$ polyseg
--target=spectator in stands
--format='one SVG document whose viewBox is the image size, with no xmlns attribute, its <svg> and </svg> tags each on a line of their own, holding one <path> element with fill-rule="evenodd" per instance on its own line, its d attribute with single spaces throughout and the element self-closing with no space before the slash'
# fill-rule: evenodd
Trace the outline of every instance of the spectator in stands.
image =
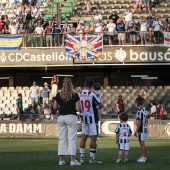
<svg viewBox="0 0 170 170">
<path fill-rule="evenodd" d="M 143 1 L 141 0 L 136 0 L 136 5 L 135 3 L 134 9 L 135 11 L 138 10 L 141 12 L 142 12 L 142 7 Z"/>
<path fill-rule="evenodd" d="M 11 32 L 10 30 L 11 34 L 18 34 L 18 28 L 19 30 L 18 22 L 17 24 L 15 20 L 11 23 L 10 28 Z"/>
<path fill-rule="evenodd" d="M 119 16 L 117 15 L 115 10 L 113 8 L 112 13 L 109 17 L 109 21 L 111 19 L 113 19 L 113 21 L 116 25 L 117 23 L 118 18 L 119 20 Z"/>
<path fill-rule="evenodd" d="M 25 46 L 29 47 L 33 47 L 33 42 L 34 44 L 33 39 L 33 35 L 31 34 L 33 34 L 35 29 L 31 21 L 27 27 L 26 25 L 26 31 L 27 37 L 26 35 L 27 40 L 26 41 L 27 45 Z"/>
<path fill-rule="evenodd" d="M 31 8 L 31 12 L 33 19 L 34 19 L 38 11 L 37 7 L 36 6 L 32 6 Z"/>
<path fill-rule="evenodd" d="M 104 28 L 103 30 L 104 26 L 100 19 L 98 19 L 95 25 L 95 33 L 103 33 L 103 32 Z"/>
<path fill-rule="evenodd" d="M 37 27 L 35 29 L 33 33 L 34 35 L 35 33 L 35 37 L 36 47 L 40 46 L 41 47 L 42 47 L 43 41 L 43 35 L 44 31 L 43 27 L 42 27 L 40 22 L 39 22 Z"/>
<path fill-rule="evenodd" d="M 31 0 L 31 6 L 34 7 L 36 6 L 37 0 Z"/>
<path fill-rule="evenodd" d="M 46 81 L 44 84 L 43 92 L 42 90 L 43 94 L 42 92 L 43 102 L 43 107 L 48 104 L 49 104 L 49 99 L 50 87 L 49 89 L 48 84 Z"/>
<path fill-rule="evenodd" d="M 49 108 L 51 109 L 52 113 L 53 120 L 54 119 L 58 118 L 57 117 L 57 106 L 56 97 L 52 97 L 52 101 L 51 99 Z"/>
<path fill-rule="evenodd" d="M 144 0 L 144 3 L 146 11 L 150 13 L 150 0 Z"/>
<path fill-rule="evenodd" d="M 94 31 L 94 27 L 90 25 L 92 24 L 88 23 L 85 29 L 85 33 L 90 34 L 92 34 Z"/>
<path fill-rule="evenodd" d="M 44 31 L 45 35 L 46 33 L 46 46 L 48 47 L 52 47 L 53 31 L 55 29 L 53 28 L 52 21 L 49 21 L 49 23 L 45 30 Z"/>
<path fill-rule="evenodd" d="M 163 119 L 164 115 L 164 111 L 163 106 L 161 101 L 159 101 L 157 105 L 157 115 L 158 113 L 157 118 L 158 119 L 160 119 L 158 118 Z"/>
<path fill-rule="evenodd" d="M 133 17 L 132 12 L 128 7 L 124 13 L 125 19 L 125 30 L 127 31 L 128 28 L 131 22 L 133 22 L 132 15 Z"/>
<path fill-rule="evenodd" d="M 62 87 L 61 92 L 58 93 L 56 97 L 57 104 L 59 105 L 59 115 L 58 119 L 59 137 L 58 149 L 59 161 L 59 165 L 61 165 L 61 166 L 66 164 L 63 158 L 64 155 L 70 155 L 71 159 L 70 165 L 72 166 L 81 165 L 77 160 L 75 160 L 76 153 L 77 133 L 77 129 L 78 125 L 77 120 L 78 120 L 76 112 L 81 112 L 80 99 L 77 93 L 74 92 L 72 83 L 70 78 L 65 77 L 67 78 L 64 78 Z"/>
<path fill-rule="evenodd" d="M 147 26 L 148 26 L 146 18 L 142 17 L 140 23 L 141 29 L 140 27 L 140 32 L 141 44 L 144 45 L 142 44 L 147 44 Z"/>
<path fill-rule="evenodd" d="M 153 23 L 156 19 L 156 15 L 153 13 L 151 17 L 149 12 L 149 14 L 147 18 L 149 19 L 149 42 L 151 43 L 152 42 L 153 30 Z"/>
<path fill-rule="evenodd" d="M 154 35 L 154 40 L 155 44 L 159 43 L 158 44 L 160 43 L 161 32 L 160 34 L 161 26 L 163 29 L 163 24 L 162 23 L 157 16 L 156 19 L 153 23 Z"/>
<path fill-rule="evenodd" d="M 54 24 L 54 42 L 55 46 L 60 46 L 60 42 L 61 44 L 60 39 L 60 34 L 62 30 L 60 25 L 58 21 L 55 21 Z"/>
<path fill-rule="evenodd" d="M 87 13 L 90 14 L 92 10 L 92 7 L 90 3 L 91 3 L 90 0 L 87 0 L 87 7 L 86 5 L 87 9 Z"/>
<path fill-rule="evenodd" d="M 80 23 L 76 30 L 77 35 L 78 34 L 80 34 L 84 33 L 85 29 L 83 25 L 83 23 Z"/>
<path fill-rule="evenodd" d="M 170 22 L 168 18 L 166 18 L 164 29 L 164 31 L 169 32 L 170 32 Z"/>
<path fill-rule="evenodd" d="M 29 5 L 29 1 L 27 0 L 22 0 L 22 8 L 25 9 L 23 8 L 27 5 Z"/>
<path fill-rule="evenodd" d="M 2 34 L 3 25 L 0 18 L 0 34 Z"/>
<path fill-rule="evenodd" d="M 13 12 L 15 15 L 16 18 L 19 14 L 20 13 L 22 13 L 22 10 L 21 3 L 17 3 L 19 4 L 14 5 L 13 9 L 12 7 Z"/>
<path fill-rule="evenodd" d="M 52 97 L 55 97 L 57 94 L 58 90 L 58 86 L 59 80 L 57 76 L 55 75 L 53 75 L 53 77 L 51 81 L 51 85 L 52 87 L 51 91 L 52 93 Z"/>
<path fill-rule="evenodd" d="M 124 106 L 125 104 L 123 100 L 121 95 L 119 95 L 118 98 L 116 105 L 116 109 L 118 114 L 118 118 L 119 118 L 119 114 L 123 112 L 124 112 Z"/>
<path fill-rule="evenodd" d="M 41 94 L 40 95 L 40 90 L 39 86 L 37 86 L 36 82 L 33 82 L 33 86 L 30 87 L 30 91 L 29 98 L 31 98 L 32 108 L 32 112 L 35 113 L 35 111 L 36 107 L 40 108 L 39 99 L 39 98 Z"/>
<path fill-rule="evenodd" d="M 100 19 L 101 22 L 103 18 L 101 14 L 100 15 L 98 11 L 96 11 L 96 15 L 94 17 L 94 21 L 96 22 Z"/>
<path fill-rule="evenodd" d="M 130 35 L 130 39 L 131 45 L 136 45 L 137 37 L 136 27 L 133 22 L 132 20 L 128 28 L 128 31 Z"/>
<path fill-rule="evenodd" d="M 141 90 L 137 96 L 138 97 L 144 98 L 143 99 L 143 101 L 146 101 L 147 95 L 147 93 L 143 90 Z"/>
<path fill-rule="evenodd" d="M 75 34 L 76 32 L 76 30 L 73 23 L 70 24 L 70 29 L 68 33 L 71 34 Z"/>
<path fill-rule="evenodd" d="M 51 120 L 52 114 L 51 116 L 52 113 L 51 108 L 50 110 L 49 105 L 46 105 L 44 111 L 44 113 L 46 120 Z"/>
<path fill-rule="evenodd" d="M 62 28 L 62 46 L 64 46 L 66 35 L 69 31 L 70 30 L 70 26 L 69 26 L 67 21 L 66 21 Z"/>
<path fill-rule="evenodd" d="M 32 21 L 32 15 L 31 11 L 27 11 L 26 13 L 25 20 L 25 24 L 28 25 L 30 21 L 31 23 Z"/>
<path fill-rule="evenodd" d="M 113 21 L 113 19 L 109 19 L 109 22 L 106 27 L 106 30 L 108 30 L 109 40 L 109 45 L 113 45 L 114 41 L 115 36 L 114 38 L 116 31 L 116 25 Z"/>
<path fill-rule="evenodd" d="M 124 45 L 126 40 L 125 27 L 125 21 L 122 16 L 117 20 L 117 25 L 118 35 L 119 45 Z"/>
<path fill-rule="evenodd" d="M 152 120 L 156 119 L 157 109 L 156 108 L 156 104 L 153 100 L 151 103 L 151 114 L 150 119 Z"/>
<path fill-rule="evenodd" d="M 25 31 L 24 26 L 25 25 L 21 24 L 19 30 L 18 29 L 18 34 L 22 34 L 23 35 L 22 42 L 22 46 L 26 47 L 26 29 Z"/>
<path fill-rule="evenodd" d="M 24 118 L 24 117 L 23 113 L 24 115 L 23 107 L 22 94 L 20 93 L 19 92 L 18 97 L 16 100 L 16 105 L 18 117 L 19 122 L 21 119 L 23 122 Z"/>
<path fill-rule="evenodd" d="M 2 2 L 2 6 L 0 10 L 1 14 L 1 18 L 4 18 L 6 21 L 7 17 L 7 13 L 8 9 L 6 6 L 6 2 Z"/>
<path fill-rule="evenodd" d="M 38 15 L 37 19 L 35 21 L 36 23 L 40 23 L 41 27 L 43 25 L 44 21 L 44 20 L 41 15 Z"/>
<path fill-rule="evenodd" d="M 10 33 L 9 29 L 7 25 L 4 25 L 4 28 L 2 30 L 2 34 L 10 34 Z"/>
</svg>

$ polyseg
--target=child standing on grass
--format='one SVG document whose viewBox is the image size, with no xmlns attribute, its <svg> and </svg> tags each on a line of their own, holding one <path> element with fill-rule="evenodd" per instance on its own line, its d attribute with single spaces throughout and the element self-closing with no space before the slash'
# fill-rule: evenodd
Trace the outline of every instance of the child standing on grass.
<svg viewBox="0 0 170 170">
<path fill-rule="evenodd" d="M 121 124 L 118 124 L 115 131 L 116 135 L 116 142 L 118 145 L 119 152 L 118 153 L 118 158 L 116 162 L 117 163 L 121 163 L 122 161 L 122 155 L 124 149 L 125 159 L 124 157 L 124 162 L 126 163 L 128 162 L 128 158 L 129 144 L 129 137 L 131 136 L 132 132 L 130 125 L 125 122 L 129 119 L 127 118 L 129 118 L 127 113 L 123 112 L 119 115 L 120 123 Z"/>
</svg>

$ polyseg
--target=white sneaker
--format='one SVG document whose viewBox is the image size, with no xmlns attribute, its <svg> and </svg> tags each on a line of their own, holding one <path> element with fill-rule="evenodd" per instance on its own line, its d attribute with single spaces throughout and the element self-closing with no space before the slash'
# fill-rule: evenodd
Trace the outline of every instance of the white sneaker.
<svg viewBox="0 0 170 170">
<path fill-rule="evenodd" d="M 146 157 L 142 157 L 138 159 L 137 162 L 146 162 L 147 160 L 147 158 Z"/>
<path fill-rule="evenodd" d="M 60 166 L 65 165 L 66 165 L 66 163 L 64 159 L 63 161 L 59 161 L 59 165 L 62 165 Z"/>
<path fill-rule="evenodd" d="M 70 163 L 71 166 L 78 166 L 82 164 L 80 163 L 76 160 L 73 162 L 72 160 Z"/>
<path fill-rule="evenodd" d="M 84 161 L 85 163 L 84 158 L 80 158 L 80 163 L 84 163 Z"/>
<path fill-rule="evenodd" d="M 116 163 L 121 163 L 123 161 L 121 159 L 117 159 Z"/>
<path fill-rule="evenodd" d="M 128 163 L 128 159 L 126 159 L 125 158 L 124 163 Z"/>
<path fill-rule="evenodd" d="M 89 163 L 95 163 L 93 164 L 98 163 L 102 163 L 102 161 L 99 161 L 95 159 L 91 159 L 90 158 Z"/>
</svg>

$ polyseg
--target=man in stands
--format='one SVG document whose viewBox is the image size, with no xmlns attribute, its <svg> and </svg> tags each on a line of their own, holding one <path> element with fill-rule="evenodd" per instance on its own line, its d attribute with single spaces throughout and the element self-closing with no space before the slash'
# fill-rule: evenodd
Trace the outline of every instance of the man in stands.
<svg viewBox="0 0 170 170">
<path fill-rule="evenodd" d="M 48 47 L 52 47 L 53 31 L 55 29 L 53 28 L 52 21 L 49 21 L 49 23 L 44 32 L 45 32 L 46 36 L 46 46 Z M 49 44 L 50 42 L 50 46 Z"/>
<path fill-rule="evenodd" d="M 35 29 L 35 28 L 32 23 L 31 21 L 27 27 L 26 25 L 26 34 L 30 34 L 28 35 L 27 36 L 27 47 L 33 47 L 33 35 L 32 35 Z"/>
<path fill-rule="evenodd" d="M 118 35 L 119 45 L 124 45 L 125 43 L 126 38 L 125 29 L 125 21 L 122 16 L 117 20 L 117 25 Z"/>
<path fill-rule="evenodd" d="M 54 24 L 54 40 L 55 46 L 60 46 L 60 34 L 62 30 L 60 25 L 58 21 L 55 21 Z"/>
<path fill-rule="evenodd" d="M 82 121 L 82 136 L 80 146 L 80 162 L 83 163 L 84 163 L 85 150 L 86 139 L 87 141 L 88 135 L 91 139 L 90 144 L 90 158 L 89 163 L 102 163 L 101 161 L 97 161 L 95 158 L 95 156 L 97 145 L 96 145 L 98 130 L 97 126 L 98 124 L 98 114 L 96 106 L 98 105 L 100 109 L 101 107 L 102 109 L 103 105 L 98 98 L 95 93 L 91 91 L 91 89 L 94 83 L 93 80 L 94 79 L 88 78 L 85 80 L 85 89 L 80 92 L 79 95 L 81 103 L 82 115 L 83 120 Z"/>
<path fill-rule="evenodd" d="M 129 26 L 128 29 L 129 34 L 130 32 L 130 39 L 131 45 L 136 45 L 137 38 L 136 27 L 133 22 L 134 21 L 132 21 Z"/>
<path fill-rule="evenodd" d="M 117 24 L 117 20 L 119 19 L 119 16 L 117 15 L 115 10 L 113 8 L 112 13 L 109 17 L 109 21 L 111 19 L 113 19 L 114 23 Z"/>
<path fill-rule="evenodd" d="M 35 33 L 35 39 L 37 48 L 39 46 L 41 46 L 42 48 L 43 38 L 42 40 L 44 31 L 43 27 L 42 27 L 40 22 L 39 22 L 37 27 L 35 29 L 33 33 L 34 35 Z"/>
<path fill-rule="evenodd" d="M 100 19 L 98 19 L 96 24 L 95 25 L 95 33 L 103 33 L 103 28 L 104 26 Z"/>
<path fill-rule="evenodd" d="M 155 44 L 159 43 L 158 44 L 160 43 L 161 32 L 160 34 L 161 26 L 163 29 L 163 24 L 162 23 L 157 16 L 156 19 L 153 23 L 154 35 L 154 40 Z"/>
<path fill-rule="evenodd" d="M 11 34 L 15 34 L 13 35 L 18 34 L 18 31 L 19 27 L 15 20 L 11 23 L 10 28 L 11 32 L 10 30 Z"/>
<path fill-rule="evenodd" d="M 156 15 L 153 13 L 151 17 L 149 12 L 149 14 L 147 18 L 149 19 L 149 42 L 151 43 L 152 42 L 153 30 L 153 23 L 156 19 Z"/>
<path fill-rule="evenodd" d="M 132 18 L 133 14 L 132 16 L 132 12 L 128 7 L 124 13 L 125 19 L 125 28 L 126 32 L 129 26 L 131 21 L 132 23 L 133 19 Z"/>
<path fill-rule="evenodd" d="M 39 101 L 40 93 L 40 88 L 41 87 L 37 86 L 36 82 L 33 82 L 33 86 L 30 87 L 30 93 L 29 98 L 31 98 L 32 106 L 32 112 L 35 113 L 36 106 L 38 106 L 39 109 L 40 107 Z"/>
<path fill-rule="evenodd" d="M 107 23 L 106 29 L 108 30 L 109 38 L 109 45 L 113 45 L 115 32 L 116 30 L 116 25 L 113 21 L 113 19 L 110 19 L 108 25 Z"/>
<path fill-rule="evenodd" d="M 103 18 L 101 14 L 100 15 L 98 11 L 96 11 L 96 16 L 95 14 L 94 21 L 96 22 L 100 19 L 101 22 Z"/>
</svg>

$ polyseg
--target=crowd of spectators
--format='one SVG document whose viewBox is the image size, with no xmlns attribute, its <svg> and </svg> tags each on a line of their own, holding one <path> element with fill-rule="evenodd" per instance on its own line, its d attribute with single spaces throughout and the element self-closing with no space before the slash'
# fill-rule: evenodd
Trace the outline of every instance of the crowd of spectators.
<svg viewBox="0 0 170 170">
<path fill-rule="evenodd" d="M 3 2 L 0 11 L 1 18 L 0 23 L 0 34 L 23 34 L 23 41 L 22 46 L 27 46 L 31 47 L 36 46 L 36 47 L 43 46 L 49 47 L 54 46 L 60 46 L 65 44 L 65 34 L 80 34 L 85 33 L 89 34 L 98 33 L 104 33 L 104 45 L 112 45 L 117 44 L 122 45 L 128 42 L 133 45 L 140 44 L 145 44 L 152 43 L 159 44 L 161 39 L 163 35 L 161 31 L 170 31 L 170 22 L 168 17 L 163 24 L 156 15 L 157 14 L 151 13 L 150 5 L 147 5 L 149 0 L 145 0 L 144 2 L 148 16 L 144 18 L 141 14 L 140 21 L 136 22 L 134 21 L 133 14 L 138 10 L 140 13 L 143 9 L 141 0 L 137 0 L 133 11 L 129 8 L 126 9 L 122 15 L 118 15 L 115 9 L 112 10 L 111 14 L 108 19 L 107 23 L 104 23 L 102 15 L 97 11 L 96 12 L 93 23 L 91 22 L 84 23 L 80 22 L 79 25 L 75 25 L 72 23 L 66 21 L 64 24 L 60 24 L 57 20 L 45 21 L 42 16 L 41 13 L 37 7 L 37 0 L 31 0 L 31 3 L 27 0 L 22 0 L 22 3 L 15 0 L 12 6 L 9 0 Z M 9 7 L 13 12 L 13 16 L 11 20 L 9 20 L 8 15 L 8 11 Z M 89 0 L 87 3 L 87 12 L 91 14 L 92 10 Z M 29 36 L 26 35 L 29 34 Z"/>
</svg>

